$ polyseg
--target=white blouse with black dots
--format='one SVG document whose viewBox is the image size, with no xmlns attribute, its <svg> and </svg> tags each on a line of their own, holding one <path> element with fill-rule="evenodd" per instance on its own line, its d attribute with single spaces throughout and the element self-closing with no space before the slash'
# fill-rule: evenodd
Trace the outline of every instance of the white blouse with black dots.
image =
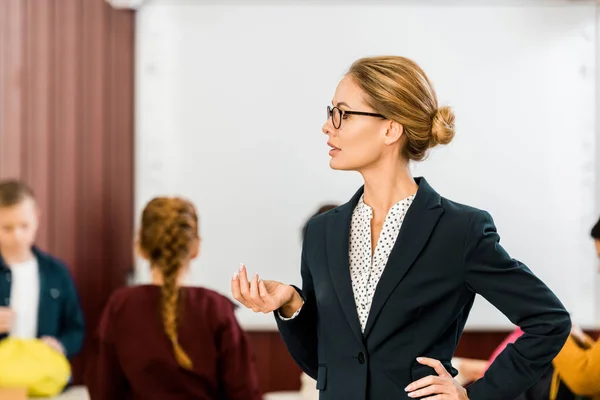
<svg viewBox="0 0 600 400">
<path fill-rule="evenodd" d="M 406 214 L 415 197 L 416 193 L 395 204 L 389 211 L 384 222 L 375 250 L 372 257 L 371 230 L 371 222 L 373 215 L 372 208 L 364 203 L 362 195 L 353 212 L 350 233 L 350 249 L 349 253 L 350 263 L 350 270 L 353 292 L 362 332 L 364 333 L 375 290 L 384 270 Z M 295 318 L 301 311 L 302 307 L 289 318 L 286 318 L 277 313 L 282 320 L 289 320 Z"/>
<path fill-rule="evenodd" d="M 415 196 L 415 194 L 393 205 L 386 217 L 374 252 L 372 251 L 371 236 L 371 221 L 373 217 L 373 212 L 371 207 L 364 203 L 362 195 L 353 212 L 351 223 L 350 244 L 350 271 L 354 296 L 362 331 L 364 332 L 376 287 L 382 275 L 406 214 Z"/>
</svg>

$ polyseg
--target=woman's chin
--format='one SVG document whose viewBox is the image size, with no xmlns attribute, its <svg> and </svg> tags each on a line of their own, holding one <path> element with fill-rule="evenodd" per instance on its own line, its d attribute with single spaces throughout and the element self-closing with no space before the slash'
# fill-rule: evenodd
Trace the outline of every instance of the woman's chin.
<svg viewBox="0 0 600 400">
<path fill-rule="evenodd" d="M 330 168 L 334 170 L 347 171 L 356 171 L 357 169 L 357 165 L 354 165 L 343 161 L 336 157 L 332 157 L 330 160 L 329 164 Z"/>
<path fill-rule="evenodd" d="M 330 168 L 334 170 L 345 170 L 344 166 L 343 168 L 343 163 L 340 163 L 339 160 L 337 160 L 333 158 L 331 158 L 329 164 Z"/>
</svg>

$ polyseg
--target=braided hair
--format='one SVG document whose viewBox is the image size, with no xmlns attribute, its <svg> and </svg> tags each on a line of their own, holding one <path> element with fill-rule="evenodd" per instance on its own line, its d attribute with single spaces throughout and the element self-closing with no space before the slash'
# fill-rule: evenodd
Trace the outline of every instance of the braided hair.
<svg viewBox="0 0 600 400">
<path fill-rule="evenodd" d="M 164 330 L 172 344 L 175 357 L 180 366 L 187 369 L 192 369 L 192 361 L 180 345 L 178 337 L 178 312 L 180 295 L 177 280 L 180 270 L 192 255 L 194 244 L 198 238 L 198 218 L 194 206 L 188 201 L 178 198 L 157 197 L 150 201 L 143 210 L 139 238 L 139 248 L 149 260 L 152 266 L 160 271 L 163 277 L 161 307 L 161 312 Z"/>
</svg>

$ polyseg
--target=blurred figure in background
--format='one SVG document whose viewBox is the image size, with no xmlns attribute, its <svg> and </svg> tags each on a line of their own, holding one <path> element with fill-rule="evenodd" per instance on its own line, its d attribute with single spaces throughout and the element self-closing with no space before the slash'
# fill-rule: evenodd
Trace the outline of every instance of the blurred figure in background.
<svg viewBox="0 0 600 400">
<path fill-rule="evenodd" d="M 150 262 L 153 284 L 123 288 L 113 294 L 105 308 L 99 327 L 99 353 L 94 387 L 91 391 L 93 400 L 109 400 L 122 399 L 141 400 L 198 399 L 257 400 L 261 399 L 254 357 L 247 337 L 238 324 L 234 312 L 234 304 L 227 298 L 207 289 L 196 287 L 181 287 L 181 279 L 189 271 L 190 263 L 199 254 L 200 242 L 196 210 L 192 204 L 183 199 L 160 197 L 149 202 L 143 211 L 138 241 L 139 253 Z"/>
<path fill-rule="evenodd" d="M 37 206 L 33 190 L 24 183 L 16 180 L 0 181 L 0 341 L 8 336 L 24 339 L 39 338 L 52 348 L 70 358 L 74 356 L 80 351 L 84 338 L 84 319 L 78 295 L 70 273 L 64 263 L 36 247 L 35 242 L 39 224 L 40 211 Z"/>
</svg>

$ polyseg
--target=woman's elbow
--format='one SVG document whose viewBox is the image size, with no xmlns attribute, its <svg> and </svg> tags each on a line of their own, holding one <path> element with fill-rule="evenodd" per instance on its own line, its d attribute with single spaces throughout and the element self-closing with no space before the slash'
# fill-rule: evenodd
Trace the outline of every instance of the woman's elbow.
<svg viewBox="0 0 600 400">
<path fill-rule="evenodd" d="M 572 328 L 572 324 L 571 319 L 568 313 L 562 318 L 561 324 L 562 328 L 562 333 L 563 343 L 565 342 L 570 334 Z"/>
<path fill-rule="evenodd" d="M 557 318 L 556 325 L 554 330 L 556 333 L 554 334 L 556 346 L 555 347 L 555 355 L 557 355 L 563 347 L 567 340 L 570 334 L 572 327 L 571 319 L 568 313 L 566 313 Z"/>
<path fill-rule="evenodd" d="M 561 349 L 566 341 L 571 331 L 572 326 L 571 319 L 568 313 L 566 311 L 558 313 L 554 319 L 553 323 L 552 336 L 556 337 L 556 340 L 561 342 Z"/>
</svg>

